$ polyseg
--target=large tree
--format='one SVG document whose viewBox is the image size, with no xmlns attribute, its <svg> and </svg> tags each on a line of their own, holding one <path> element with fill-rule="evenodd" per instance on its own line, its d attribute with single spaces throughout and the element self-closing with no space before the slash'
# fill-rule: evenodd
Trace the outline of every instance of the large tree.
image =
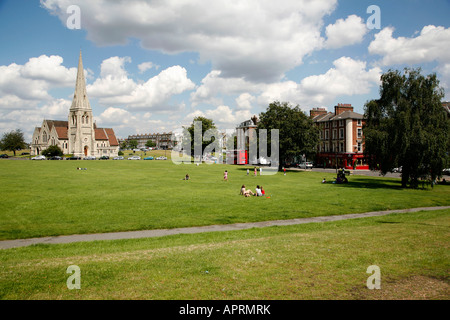
<svg viewBox="0 0 450 320">
<path fill-rule="evenodd" d="M 285 165 L 287 160 L 304 154 L 309 155 L 316 151 L 316 147 L 319 142 L 319 130 L 314 124 L 312 120 L 302 111 L 298 105 L 294 107 L 287 102 L 282 102 L 275 101 L 268 106 L 267 110 L 259 114 L 258 129 L 267 129 L 268 140 L 270 141 L 270 129 L 279 129 L 279 170 Z M 271 144 L 268 142 L 268 148 Z"/>
<path fill-rule="evenodd" d="M 0 147 L 2 150 L 6 150 L 13 151 L 15 157 L 17 149 L 18 150 L 24 149 L 26 148 L 26 144 L 24 140 L 24 136 L 23 132 L 19 129 L 17 129 L 17 130 L 6 133 L 5 132 L 0 142 Z"/>
<path fill-rule="evenodd" d="M 427 176 L 433 180 L 441 175 L 444 166 L 448 160 L 449 142 L 449 120 L 441 103 L 444 93 L 435 74 L 423 76 L 420 69 L 405 69 L 404 72 L 390 70 L 381 76 L 380 99 L 367 102 L 365 106 L 365 112 L 366 124 L 364 128 L 365 144 L 365 154 L 371 169 L 379 169 L 383 175 L 397 167 L 402 167 L 402 186 L 406 187 L 408 183 L 413 187 L 417 187 L 419 178 Z"/>
<path fill-rule="evenodd" d="M 203 155 L 205 148 L 209 145 L 215 140 L 213 136 L 211 139 L 204 139 L 205 132 L 209 131 L 217 135 L 217 129 L 212 119 L 207 118 L 202 116 L 199 116 L 194 118 L 190 126 L 185 129 L 189 132 L 189 137 L 186 138 L 191 140 L 191 155 L 199 156 L 194 150 L 196 142 L 199 146 L 201 142 L 201 155 Z M 200 134 L 200 129 L 197 136 L 199 138 L 199 142 L 194 140 L 195 136 L 195 122 L 201 122 L 201 137 Z"/>
</svg>

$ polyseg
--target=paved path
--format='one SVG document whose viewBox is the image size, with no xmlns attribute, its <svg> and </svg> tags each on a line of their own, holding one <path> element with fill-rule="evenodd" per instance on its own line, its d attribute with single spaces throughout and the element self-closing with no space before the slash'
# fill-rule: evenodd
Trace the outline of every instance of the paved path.
<svg viewBox="0 0 450 320">
<path fill-rule="evenodd" d="M 216 225 L 197 227 L 167 229 L 119 232 L 95 234 L 88 234 L 48 237 L 0 241 L 0 249 L 6 249 L 18 247 L 22 247 L 37 244 L 58 244 L 104 240 L 134 239 L 143 238 L 160 237 L 178 234 L 190 234 L 219 231 L 228 231 L 275 226 L 282 226 L 334 221 L 378 216 L 382 216 L 394 213 L 405 213 L 423 211 L 428 211 L 450 209 L 450 206 L 444 206 L 440 207 L 428 207 L 396 210 L 369 212 L 365 213 L 304 218 L 285 220 L 279 220 L 249 223 L 241 223 L 222 225 Z"/>
</svg>

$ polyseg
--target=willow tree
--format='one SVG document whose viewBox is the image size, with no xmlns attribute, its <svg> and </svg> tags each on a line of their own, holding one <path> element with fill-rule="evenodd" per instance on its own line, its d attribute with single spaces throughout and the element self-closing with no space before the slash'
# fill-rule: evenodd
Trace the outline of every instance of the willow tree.
<svg viewBox="0 0 450 320">
<path fill-rule="evenodd" d="M 427 177 L 433 180 L 442 175 L 442 171 L 448 160 L 448 153 L 450 144 L 449 135 L 450 121 L 441 101 L 444 96 L 444 91 L 439 85 L 439 81 L 435 74 L 423 76 L 420 69 L 405 69 L 404 72 L 390 70 L 381 76 L 380 99 L 366 102 L 365 109 L 366 124 L 364 128 L 365 144 L 365 154 L 371 169 L 379 169 L 383 175 L 397 167 L 402 167 L 402 186 L 406 187 L 408 183 L 413 187 L 417 187 L 419 178 Z"/>
</svg>

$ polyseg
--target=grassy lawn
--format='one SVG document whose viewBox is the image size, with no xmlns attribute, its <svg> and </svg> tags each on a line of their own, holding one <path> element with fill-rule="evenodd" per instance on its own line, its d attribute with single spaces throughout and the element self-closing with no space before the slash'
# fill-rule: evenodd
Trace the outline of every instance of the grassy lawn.
<svg viewBox="0 0 450 320">
<path fill-rule="evenodd" d="M 379 210 L 450 205 L 450 187 L 438 185 L 433 189 L 417 190 L 401 189 L 399 180 L 379 177 L 351 176 L 349 185 L 321 184 L 322 177 L 332 182 L 334 175 L 314 172 L 290 172 L 286 175 L 260 176 L 246 175 L 246 167 L 219 165 L 175 165 L 170 161 L 126 161 L 40 161 L 0 160 L 0 167 L 0 222 L 0 240 L 60 235 L 150 229 L 170 228 L 296 218 L 366 212 Z M 257 184 L 262 185 L 270 198 L 245 198 L 238 195 L 242 184 L 254 190 Z M 229 182 L 223 181 L 223 170 L 228 170 Z M 187 172 L 193 180 L 182 181 Z M 79 166 L 88 170 L 75 170 Z"/>
<path fill-rule="evenodd" d="M 388 216 L 313 224 L 188 235 L 180 235 L 158 238 L 68 244 L 62 245 L 41 245 L 0 251 L 0 299 L 212 299 L 289 300 L 318 299 L 449 299 L 450 295 L 448 279 L 449 265 L 449 246 L 450 210 L 404 214 L 392 214 Z M 381 272 L 381 290 L 370 290 L 366 287 L 367 267 L 377 265 Z M 78 265 L 81 271 L 81 290 L 68 290 L 66 283 L 69 276 L 65 270 L 71 265 Z M 295 179 L 306 179 L 300 175 Z"/>
</svg>

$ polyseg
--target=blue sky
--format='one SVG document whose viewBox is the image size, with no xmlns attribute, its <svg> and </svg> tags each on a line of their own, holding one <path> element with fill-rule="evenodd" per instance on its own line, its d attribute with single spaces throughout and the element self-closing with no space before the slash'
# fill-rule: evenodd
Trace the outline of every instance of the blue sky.
<svg viewBox="0 0 450 320">
<path fill-rule="evenodd" d="M 299 105 L 306 113 L 313 107 L 326 107 L 330 112 L 337 103 L 350 103 L 362 114 L 365 102 L 378 97 L 380 75 L 390 69 L 402 69 L 406 67 L 421 67 L 424 74 L 436 73 L 446 91 L 450 93 L 450 51 L 449 0 L 398 0 L 394 1 L 344 0 L 253 0 L 241 1 L 171 0 L 161 1 L 131 0 L 127 1 L 49 0 L 0 0 L 0 129 L 0 133 L 21 128 L 29 140 L 36 125 L 40 126 L 43 119 L 66 120 L 73 93 L 78 56 L 81 49 L 86 73 L 88 94 L 97 124 L 114 128 L 118 137 L 124 138 L 131 134 L 172 131 L 190 123 L 195 116 L 202 115 L 212 119 L 220 129 L 232 129 L 239 123 L 264 111 L 270 102 L 277 100 Z M 366 10 L 374 4 L 380 9 L 380 29 L 371 29 L 366 26 L 373 13 Z M 79 17 L 66 10 L 73 4 L 80 9 L 80 29 L 69 29 L 68 20 Z"/>
</svg>

